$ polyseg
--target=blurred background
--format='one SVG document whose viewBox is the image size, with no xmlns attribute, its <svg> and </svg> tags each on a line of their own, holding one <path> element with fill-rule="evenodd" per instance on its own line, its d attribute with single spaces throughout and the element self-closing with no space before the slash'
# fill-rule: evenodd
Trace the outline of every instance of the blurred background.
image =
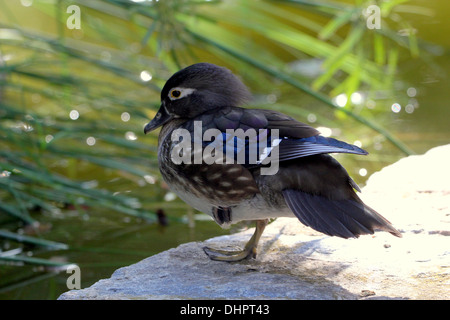
<svg viewBox="0 0 450 320">
<path fill-rule="evenodd" d="M 169 190 L 162 180 L 157 167 L 157 131 L 145 136 L 142 129 L 159 108 L 160 90 L 172 73 L 195 62 L 209 62 L 228 67 L 248 85 L 254 95 L 251 107 L 278 110 L 319 129 L 322 133 L 360 146 L 370 152 L 369 156 L 336 155 L 361 187 L 372 173 L 410 154 L 421 154 L 433 147 L 450 143 L 449 73 L 450 69 L 450 2 L 439 0 L 330 1 L 326 0 L 245 1 L 163 0 L 0 0 L 0 299 L 54 299 L 67 290 L 67 265 L 77 264 L 81 271 L 81 289 L 107 277 L 115 270 L 185 242 L 202 240 L 253 226 L 243 223 L 224 231 L 207 216 L 190 209 Z"/>
</svg>

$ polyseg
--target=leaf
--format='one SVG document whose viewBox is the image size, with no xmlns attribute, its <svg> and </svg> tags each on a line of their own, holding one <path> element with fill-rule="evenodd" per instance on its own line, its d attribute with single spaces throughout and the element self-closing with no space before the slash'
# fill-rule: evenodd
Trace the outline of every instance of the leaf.
<svg viewBox="0 0 450 320">
<path fill-rule="evenodd" d="M 323 68 L 330 68 L 339 61 L 343 61 L 339 59 L 349 53 L 353 48 L 360 40 L 364 33 L 365 27 L 361 25 L 354 27 L 335 53 L 326 60 L 323 64 Z"/>
<path fill-rule="evenodd" d="M 374 59 L 377 64 L 381 66 L 385 65 L 386 59 L 386 55 L 383 37 L 379 34 L 378 33 L 374 33 L 374 42 L 373 40 L 374 48 Z"/>
<path fill-rule="evenodd" d="M 52 267 L 63 268 L 73 264 L 71 263 L 61 262 L 45 259 L 20 255 L 8 256 L 4 256 L 0 255 L 0 261 L 24 263 L 24 264 L 39 265 L 48 267 Z"/>
<path fill-rule="evenodd" d="M 3 212 L 12 216 L 20 220 L 21 220 L 27 224 L 32 224 L 35 222 L 34 219 L 33 219 L 27 215 L 24 214 L 19 210 L 15 206 L 6 204 L 2 202 L 0 202 L 0 212 Z"/>
<path fill-rule="evenodd" d="M 344 25 L 348 23 L 352 20 L 353 15 L 357 12 L 358 9 L 354 9 L 356 10 L 351 10 L 340 14 L 336 16 L 337 17 L 333 19 L 326 25 L 325 25 L 318 35 L 320 39 L 324 40 L 329 39 L 332 35 L 336 33 L 336 31 Z"/>
<path fill-rule="evenodd" d="M 3 238 L 16 241 L 22 243 L 32 244 L 35 245 L 39 246 L 46 247 L 57 250 L 64 250 L 69 248 L 68 245 L 61 243 L 47 240 L 19 234 L 15 233 L 5 230 L 0 230 L 0 238 Z"/>
</svg>

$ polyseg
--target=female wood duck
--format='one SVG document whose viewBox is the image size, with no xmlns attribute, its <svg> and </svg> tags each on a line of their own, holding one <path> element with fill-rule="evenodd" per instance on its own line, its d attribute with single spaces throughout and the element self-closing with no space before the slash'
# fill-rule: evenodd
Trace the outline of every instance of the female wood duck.
<svg viewBox="0 0 450 320">
<path fill-rule="evenodd" d="M 145 126 L 145 133 L 162 126 L 159 136 L 158 158 L 160 171 L 167 184 L 181 199 L 196 209 L 212 216 L 222 228 L 243 220 L 256 220 L 256 231 L 242 251 L 225 251 L 205 247 L 204 251 L 212 260 L 237 261 L 247 258 L 255 258 L 257 245 L 269 218 L 296 216 L 305 225 L 325 234 L 345 238 L 354 238 L 364 234 L 373 234 L 376 229 L 388 232 L 401 238 L 400 233 L 382 216 L 362 202 L 354 190 L 361 191 L 342 166 L 328 154 L 340 152 L 365 155 L 367 152 L 355 146 L 334 139 L 321 136 L 317 130 L 286 115 L 275 111 L 259 109 L 246 109 L 241 107 L 251 96 L 244 84 L 226 68 L 207 63 L 198 63 L 176 72 L 166 83 L 161 93 L 161 106 L 154 119 Z M 250 151 L 251 139 L 230 137 L 230 130 L 247 132 L 251 128 L 257 133 L 255 140 L 259 150 L 256 161 L 250 161 L 248 155 L 239 161 L 223 161 L 230 158 L 228 152 L 231 147 L 231 160 L 236 160 L 236 150 Z M 278 169 L 269 175 L 262 172 L 271 165 L 262 160 L 276 151 L 277 157 L 271 159 Z M 223 149 L 221 161 L 212 162 L 205 158 L 219 155 Z M 180 144 L 193 141 L 192 147 L 180 149 Z M 208 130 L 213 133 L 212 138 L 201 140 Z M 174 158 L 182 153 L 186 156 L 182 162 Z M 206 153 L 212 146 L 216 146 L 215 152 Z M 262 136 L 271 138 L 267 144 Z"/>
</svg>

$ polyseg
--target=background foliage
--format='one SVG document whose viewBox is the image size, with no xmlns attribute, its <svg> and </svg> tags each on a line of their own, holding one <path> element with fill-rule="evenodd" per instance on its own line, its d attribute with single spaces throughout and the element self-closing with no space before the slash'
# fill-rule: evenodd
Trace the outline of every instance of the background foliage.
<svg viewBox="0 0 450 320">
<path fill-rule="evenodd" d="M 356 168 L 349 172 L 361 183 L 367 174 L 405 155 L 424 151 L 431 146 L 448 140 L 448 135 L 441 133 L 422 144 L 392 125 L 403 114 L 419 114 L 415 79 L 424 74 L 433 79 L 443 79 L 447 73 L 439 64 L 448 53 L 448 43 L 437 44 L 419 38 L 413 22 L 434 17 L 439 13 L 417 1 L 396 0 L 384 1 L 324 1 L 302 0 L 270 1 L 226 1 L 174 0 L 155 1 L 103 0 L 49 1 L 39 0 L 3 1 L 0 5 L 0 215 L 1 261 L 48 266 L 64 266 L 71 261 L 34 257 L 51 250 L 105 251 L 104 246 L 77 249 L 74 239 L 49 232 L 55 219 L 67 219 L 68 212 L 76 212 L 84 218 L 101 211 L 101 219 L 115 220 L 125 214 L 134 222 L 156 222 L 163 209 L 174 223 L 194 220 L 192 215 L 185 216 L 187 208 L 182 202 L 175 200 L 159 176 L 156 157 L 157 134 L 143 136 L 143 127 L 154 115 L 159 105 L 159 90 L 174 71 L 193 63 L 206 61 L 226 66 L 238 74 L 251 89 L 255 99 L 250 107 L 270 108 L 284 112 L 321 129 L 325 133 L 361 145 L 373 154 L 367 159 L 342 159 Z M 370 4 L 377 4 L 381 11 L 381 29 L 368 29 L 365 11 Z M 69 29 L 66 24 L 72 13 L 66 10 L 71 5 L 78 5 L 81 13 L 81 29 Z M 21 279 L 18 283 L 5 281 L 6 287 L 26 285 Z M 138 256 L 149 254 L 136 249 Z"/>
</svg>

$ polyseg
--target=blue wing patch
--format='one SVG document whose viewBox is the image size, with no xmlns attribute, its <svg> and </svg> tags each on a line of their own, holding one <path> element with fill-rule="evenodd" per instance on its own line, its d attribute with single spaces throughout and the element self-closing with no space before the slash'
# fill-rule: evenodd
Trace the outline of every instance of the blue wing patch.
<svg viewBox="0 0 450 320">
<path fill-rule="evenodd" d="M 308 156 L 327 153 L 346 153 L 363 155 L 367 155 L 368 152 L 356 146 L 331 138 L 325 137 L 318 135 L 306 138 L 293 138 L 283 137 L 281 138 L 269 136 L 269 130 L 259 130 L 258 134 L 243 136 L 222 132 L 216 136 L 214 140 L 203 142 L 204 147 L 208 145 L 222 151 L 225 155 L 234 159 L 235 163 L 239 163 L 245 166 L 260 165 L 268 157 L 272 154 L 274 148 L 278 148 L 278 161 L 285 161 Z M 276 158 L 272 158 L 271 161 L 276 161 Z"/>
<path fill-rule="evenodd" d="M 363 155 L 367 155 L 368 152 L 356 146 L 335 139 L 317 135 L 311 137 L 299 139 L 284 138 L 280 144 L 279 149 L 279 161 L 284 161 L 307 156 L 326 153 L 347 153 Z"/>
</svg>

